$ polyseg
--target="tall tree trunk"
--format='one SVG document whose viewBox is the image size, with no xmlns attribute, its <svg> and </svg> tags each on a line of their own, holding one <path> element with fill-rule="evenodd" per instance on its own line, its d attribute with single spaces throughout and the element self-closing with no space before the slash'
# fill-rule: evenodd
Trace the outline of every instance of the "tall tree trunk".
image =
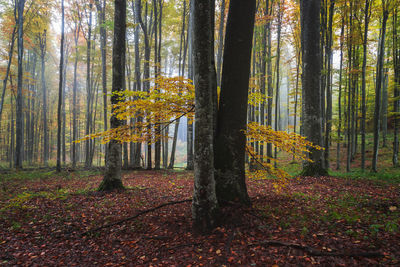
<svg viewBox="0 0 400 267">
<path fill-rule="evenodd" d="M 279 120 L 278 119 L 278 113 L 280 113 L 280 61 L 281 37 L 281 33 L 282 9 L 283 2 L 280 0 L 278 2 L 278 19 L 277 40 L 277 44 L 276 65 L 276 82 L 275 103 L 275 131 L 279 131 L 280 130 L 278 124 Z M 278 151 L 276 146 L 275 145 L 275 150 L 274 157 L 275 159 L 274 164 L 276 168 L 277 166 L 277 157 Z"/>
<path fill-rule="evenodd" d="M 342 21 L 341 31 L 340 38 L 340 61 L 339 78 L 339 82 L 338 109 L 338 123 L 337 134 L 338 138 L 337 145 L 337 154 L 336 169 L 339 170 L 340 168 L 340 158 L 341 154 L 340 151 L 342 139 L 341 135 L 342 121 L 342 82 L 343 62 L 343 52 L 344 32 L 344 16 L 343 14 Z"/>
<path fill-rule="evenodd" d="M 159 35 L 159 27 L 158 29 L 159 23 L 159 18 L 158 5 L 157 0 L 153 0 L 154 22 L 154 38 L 155 42 L 154 49 L 154 59 L 156 63 L 154 69 L 155 78 L 157 78 L 158 77 L 160 73 L 159 69 L 158 54 L 159 48 L 158 44 L 159 40 L 158 33 Z M 154 169 L 156 170 L 160 170 L 161 164 L 161 140 L 157 135 L 154 147 L 155 153 L 155 162 Z M 159 125 L 155 125 L 155 131 L 156 133 L 160 133 L 161 129 Z M 160 20 L 161 22 L 161 17 Z"/>
<path fill-rule="evenodd" d="M 150 80 L 149 82 L 150 74 L 150 68 L 149 64 L 150 58 L 150 52 L 151 47 L 150 46 L 149 37 L 151 26 L 147 27 L 147 22 L 145 23 L 142 18 L 141 9 L 141 2 L 140 0 L 136 0 L 136 4 L 135 6 L 137 19 L 141 27 L 143 32 L 145 48 L 144 49 L 144 60 L 145 58 L 144 67 L 144 91 L 149 92 L 150 88 Z M 152 169 L 151 142 L 147 142 L 147 169 Z M 147 1 L 146 4 L 146 11 L 145 18 L 147 15 Z M 151 127 L 149 124 L 148 130 L 149 132 L 151 131 Z M 148 116 L 151 114 L 147 114 Z"/>
<path fill-rule="evenodd" d="M 189 13 L 188 38 L 188 77 L 189 79 L 194 80 L 193 65 L 193 55 L 192 57 L 193 49 L 193 0 L 191 0 L 189 4 L 189 8 L 190 12 Z M 188 170 L 192 170 L 194 169 L 193 146 L 193 123 L 188 117 L 187 124 L 187 165 L 186 169 Z"/>
<path fill-rule="evenodd" d="M 326 46 L 327 67 L 326 84 L 326 96 L 327 100 L 326 115 L 325 138 L 325 143 L 324 141 L 325 148 L 324 152 L 325 166 L 327 170 L 329 168 L 330 144 L 330 137 L 332 125 L 332 72 L 331 74 L 332 66 L 332 46 L 333 42 L 332 38 L 333 34 L 333 20 L 334 12 L 335 0 L 331 0 L 329 10 L 329 17 Z"/>
<path fill-rule="evenodd" d="M 265 96 L 266 92 L 266 75 L 267 53 L 267 22 L 262 28 L 262 41 L 261 62 L 261 74 L 260 91 L 263 96 Z M 261 125 L 265 125 L 265 98 L 263 98 L 260 105 L 260 123 Z M 259 153 L 262 157 L 261 160 L 263 160 L 264 152 L 264 142 L 260 142 L 260 149 Z M 264 12 L 264 16 L 268 16 L 269 6 L 269 0 L 266 0 L 265 10 Z"/>
<path fill-rule="evenodd" d="M 108 127 L 108 123 L 107 110 L 108 107 L 107 102 L 107 48 L 106 50 L 107 44 L 107 39 L 106 22 L 105 18 L 106 0 L 101 1 L 99 0 L 95 0 L 96 6 L 98 13 L 99 22 L 100 26 L 100 45 L 102 65 L 102 79 L 103 101 L 103 113 L 104 127 L 104 131 L 107 131 Z M 107 157 L 107 146 L 105 146 L 105 160 Z"/>
<path fill-rule="evenodd" d="M 23 156 L 23 148 L 24 140 L 23 142 L 24 137 L 23 126 L 24 119 L 23 118 L 23 95 L 22 91 L 23 81 L 23 34 L 24 12 L 25 0 L 18 0 L 18 75 L 16 107 L 16 148 L 15 150 L 16 154 L 15 161 L 15 166 L 18 170 L 22 168 Z"/>
<path fill-rule="evenodd" d="M 216 88 L 216 79 L 214 57 L 214 16 L 215 2 L 212 0 L 193 0 L 193 6 L 194 23 L 193 28 L 194 37 L 193 44 L 193 55 L 195 71 L 195 100 L 196 104 L 195 152 L 195 159 L 194 163 L 195 171 L 195 177 L 192 207 L 193 227 L 195 231 L 206 233 L 212 230 L 215 226 L 217 222 L 218 210 L 218 205 L 215 188 L 214 153 L 213 146 L 214 140 L 214 133 L 213 120 L 215 120 L 212 113 L 214 102 L 214 93 L 213 92 Z"/>
<path fill-rule="evenodd" d="M 113 94 L 111 98 L 111 103 L 113 106 L 119 103 L 120 99 L 116 93 L 123 92 L 125 85 L 125 64 L 126 42 L 126 0 L 115 0 L 114 27 L 113 53 L 112 60 L 113 71 L 112 78 L 112 90 Z M 121 165 L 122 161 L 121 156 L 121 144 L 116 140 L 111 140 L 108 145 L 109 145 L 108 149 L 109 153 L 107 159 L 106 168 L 103 180 L 99 188 L 100 191 L 109 191 L 117 189 L 123 189 L 124 187 L 122 183 L 121 172 Z M 112 113 L 109 126 L 113 129 L 117 128 L 123 125 L 123 121 L 117 119 L 113 111 Z"/>
<path fill-rule="evenodd" d="M 217 125 L 215 153 L 216 183 L 216 188 L 218 200 L 222 203 L 226 201 L 236 201 L 246 204 L 250 203 L 245 181 L 245 155 L 246 137 L 243 132 L 246 127 L 249 77 L 250 73 L 252 42 L 256 4 L 255 0 L 242 1 L 240 0 L 231 0 L 229 10 L 226 31 L 224 52 L 220 98 Z"/>
<path fill-rule="evenodd" d="M 394 129 L 393 130 L 394 134 L 393 149 L 393 156 L 392 158 L 393 166 L 398 167 L 399 140 L 398 136 L 399 126 L 399 115 L 400 89 L 399 91 L 400 83 L 400 47 L 398 33 L 398 7 L 396 7 L 393 16 L 393 53 L 394 75 L 394 99 L 393 106 L 394 118 L 393 125 Z"/>
<path fill-rule="evenodd" d="M 41 57 L 41 73 L 42 95 L 43 98 L 42 101 L 42 109 L 43 131 L 43 157 L 44 165 L 46 166 L 48 165 L 49 153 L 48 135 L 47 112 L 47 91 L 45 77 L 45 60 L 47 45 L 47 33 L 45 29 L 44 32 L 39 34 L 39 38 Z"/>
<path fill-rule="evenodd" d="M 383 78 L 384 58 L 385 45 L 386 25 L 388 17 L 387 2 L 384 0 L 382 1 L 383 9 L 383 14 L 381 32 L 380 36 L 379 45 L 377 68 L 377 72 L 375 92 L 375 99 L 374 122 L 374 143 L 372 165 L 372 171 L 377 172 L 378 153 L 379 145 L 380 118 L 381 108 L 381 90 Z"/>
<path fill-rule="evenodd" d="M 272 65 L 272 36 L 271 23 L 269 19 L 267 22 L 266 28 L 267 32 L 267 48 L 268 46 L 267 56 L 268 60 L 267 61 L 267 84 L 268 90 L 267 111 L 267 126 L 272 127 L 272 112 L 273 96 Z M 270 159 L 273 157 L 272 148 L 272 144 L 268 142 L 267 147 L 267 151 L 268 163 L 270 163 Z M 269 15 L 272 16 L 273 9 L 272 6 L 272 2 L 270 7 L 269 10 L 267 6 L 267 12 L 269 12 Z"/>
<path fill-rule="evenodd" d="M 364 170 L 365 168 L 365 154 L 366 146 L 365 148 L 366 143 L 365 139 L 366 123 L 366 76 L 367 54 L 368 31 L 369 21 L 371 13 L 370 4 L 370 0 L 365 0 L 364 20 L 364 24 L 363 47 L 363 53 L 362 76 L 362 89 L 361 87 L 362 101 L 361 130 L 361 169 Z"/>
<path fill-rule="evenodd" d="M 74 35 L 75 51 L 74 71 L 73 78 L 73 101 L 72 105 L 73 111 L 73 120 L 72 141 L 76 141 L 78 138 L 77 111 L 77 76 L 78 56 L 79 52 L 78 47 L 78 43 L 80 31 L 81 23 L 80 18 L 79 21 L 75 21 Z M 76 169 L 77 160 L 78 162 L 77 147 L 78 145 L 74 142 L 72 144 L 72 167 Z"/>
<path fill-rule="evenodd" d="M 61 172 L 61 148 L 62 150 L 61 143 L 62 123 L 63 119 L 62 116 L 63 94 L 63 84 L 64 66 L 63 68 L 64 62 L 64 0 L 61 0 L 61 11 L 62 15 L 61 34 L 60 54 L 59 77 L 59 84 L 58 105 L 58 109 L 57 116 L 58 120 L 57 122 L 58 126 L 57 131 L 57 167 L 56 165 L 57 172 Z"/>
<path fill-rule="evenodd" d="M 139 43 L 139 26 L 136 26 L 134 30 L 134 36 L 135 58 L 135 91 L 140 91 L 142 90 L 141 85 L 141 72 L 140 68 L 141 64 L 140 52 Z M 135 152 L 133 162 L 133 169 L 137 169 L 141 167 L 141 158 L 142 144 L 143 143 L 139 142 L 135 144 Z M 139 16 L 141 16 L 140 11 L 140 7 L 137 2 L 136 0 L 135 0 L 136 2 L 132 1 L 132 9 L 135 19 L 135 23 L 139 24 Z M 138 116 L 135 118 L 137 122 L 142 122 L 143 118 L 140 116 Z"/>
<path fill-rule="evenodd" d="M 387 147 L 387 136 L 388 126 L 387 128 L 388 119 L 387 114 L 388 116 L 388 89 L 389 79 L 388 74 L 389 70 L 388 68 L 384 68 L 384 74 L 382 88 L 382 110 L 381 114 L 382 134 L 382 147 Z M 388 53 L 387 58 L 390 57 Z M 387 63 L 389 63 L 389 60 L 387 60 Z"/>
<path fill-rule="evenodd" d="M 313 144 L 321 146 L 322 142 L 322 118 L 320 86 L 321 68 L 320 29 L 320 19 L 319 15 L 320 5 L 320 0 L 311 0 L 309 1 L 302 1 L 300 5 L 301 21 L 301 32 L 303 63 L 303 80 L 302 84 L 303 90 L 303 100 L 302 104 L 303 112 L 303 128 L 304 134 Z M 324 165 L 323 152 L 312 147 L 308 156 L 314 162 L 305 162 L 303 165 L 303 170 L 302 174 L 305 176 L 315 176 L 326 175 L 327 171 Z"/>
<path fill-rule="evenodd" d="M 87 92 L 86 109 L 86 113 L 85 134 L 88 135 L 90 134 L 90 129 L 92 116 L 90 111 L 92 94 L 91 77 L 91 52 L 92 46 L 91 48 L 92 28 L 92 3 L 90 3 L 89 6 L 89 17 L 88 28 L 87 45 L 86 72 L 87 70 L 86 77 L 86 88 Z M 91 166 L 90 157 L 90 147 L 91 139 L 85 141 L 85 167 L 89 167 Z"/>
</svg>

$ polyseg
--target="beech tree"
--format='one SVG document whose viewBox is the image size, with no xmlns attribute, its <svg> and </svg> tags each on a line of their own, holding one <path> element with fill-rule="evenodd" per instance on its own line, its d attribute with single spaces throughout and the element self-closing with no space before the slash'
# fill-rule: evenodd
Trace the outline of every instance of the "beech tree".
<svg viewBox="0 0 400 267">
<path fill-rule="evenodd" d="M 320 7 L 320 0 L 311 0 L 309 1 L 301 1 L 300 5 L 301 19 L 301 33 L 302 55 L 303 68 L 302 81 L 303 96 L 302 111 L 303 133 L 312 144 L 322 146 L 322 128 L 321 89 L 320 79 L 321 73 L 321 68 L 320 27 L 320 19 L 319 15 Z M 314 162 L 304 162 L 303 167 L 302 175 L 307 176 L 320 176 L 327 175 L 327 171 L 324 164 L 323 151 L 315 148 L 310 148 L 309 158 Z"/>
<path fill-rule="evenodd" d="M 230 3 L 225 36 L 221 88 L 220 98 L 218 108 L 218 114 L 216 130 L 215 164 L 216 172 L 216 187 L 218 200 L 222 203 L 226 201 L 236 201 L 246 204 L 250 203 L 245 181 L 245 160 L 246 138 L 243 130 L 246 129 L 247 119 L 247 106 L 253 32 L 256 7 L 256 0 L 250 0 L 245 1 L 237 0 L 232 0 Z"/>
<path fill-rule="evenodd" d="M 18 75 L 17 88 L 16 111 L 16 146 L 15 150 L 16 152 L 15 163 L 15 167 L 18 169 L 22 168 L 23 154 L 23 137 L 24 139 L 23 130 L 23 96 L 22 92 L 23 78 L 23 54 L 24 50 L 23 45 L 24 44 L 23 39 L 24 8 L 25 4 L 25 0 L 19 0 L 17 7 L 16 5 L 18 18 L 17 22 L 18 28 Z"/>
<path fill-rule="evenodd" d="M 61 3 L 62 17 L 61 34 L 60 55 L 59 79 L 58 112 L 58 120 L 57 141 L 57 171 L 60 172 L 61 170 L 61 148 L 62 150 L 61 143 L 62 123 L 63 119 L 62 116 L 63 94 L 63 89 L 64 61 L 64 0 L 62 0 Z"/>
<path fill-rule="evenodd" d="M 218 205 L 215 187 L 214 156 L 214 120 L 216 119 L 212 111 L 215 107 L 214 93 L 217 84 L 214 57 L 214 20 L 215 4 L 214 0 L 193 0 L 193 46 L 194 74 L 196 112 L 195 117 L 195 138 L 194 163 L 195 177 L 192 207 L 193 226 L 196 231 L 203 232 L 208 232 L 216 225 L 218 212 Z"/>
<path fill-rule="evenodd" d="M 118 93 L 124 91 L 125 75 L 125 65 L 126 43 L 126 0 L 115 0 L 114 26 L 113 52 L 112 61 L 113 66 L 112 81 L 112 91 L 111 104 L 117 104 L 120 100 Z M 103 180 L 99 188 L 100 191 L 109 191 L 117 189 L 122 189 L 124 188 L 121 177 L 121 169 L 122 163 L 121 152 L 122 148 L 121 143 L 116 140 L 111 140 L 108 144 L 108 155 L 106 163 L 106 168 Z M 113 113 L 110 120 L 110 128 L 117 128 L 123 124 L 123 121 L 119 120 Z"/>
</svg>

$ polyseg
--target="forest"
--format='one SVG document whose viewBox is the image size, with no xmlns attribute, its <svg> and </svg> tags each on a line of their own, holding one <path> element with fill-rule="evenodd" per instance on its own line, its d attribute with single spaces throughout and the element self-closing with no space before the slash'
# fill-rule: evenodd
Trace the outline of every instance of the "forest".
<svg viewBox="0 0 400 267">
<path fill-rule="evenodd" d="M 89 0 L 0 0 L 0 199 L 0 265 L 9 266 L 290 266 L 400 266 L 400 173 L 399 150 L 400 106 L 400 0 Z"/>
</svg>

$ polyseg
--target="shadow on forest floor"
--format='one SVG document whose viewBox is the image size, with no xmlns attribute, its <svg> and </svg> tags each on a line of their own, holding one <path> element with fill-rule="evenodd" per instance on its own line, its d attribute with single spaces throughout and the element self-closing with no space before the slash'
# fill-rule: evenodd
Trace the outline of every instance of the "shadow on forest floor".
<svg viewBox="0 0 400 267">
<path fill-rule="evenodd" d="M 353 265 L 367 266 L 377 264 L 400 264 L 400 184 L 378 183 L 368 180 L 354 180 L 330 177 L 293 179 L 281 193 L 274 192 L 271 180 L 249 181 L 248 186 L 253 203 L 252 208 L 232 207 L 224 208 L 223 224 L 207 236 L 197 236 L 191 233 L 191 209 L 190 202 L 167 206 L 117 225 L 82 236 L 84 232 L 134 215 L 141 211 L 169 202 L 190 199 L 193 188 L 193 174 L 185 171 L 161 171 L 157 172 L 138 171 L 124 173 L 124 183 L 128 190 L 109 194 L 97 193 L 95 189 L 101 181 L 101 176 L 81 176 L 72 174 L 56 177 L 52 176 L 24 179 L 8 179 L 4 184 L 0 197 L 0 265 L 9 265 L 108 265 L 133 264 L 137 266 L 186 266 L 190 265 L 221 266 L 254 265 L 258 266 L 285 265 L 301 266 L 313 264 Z"/>
</svg>

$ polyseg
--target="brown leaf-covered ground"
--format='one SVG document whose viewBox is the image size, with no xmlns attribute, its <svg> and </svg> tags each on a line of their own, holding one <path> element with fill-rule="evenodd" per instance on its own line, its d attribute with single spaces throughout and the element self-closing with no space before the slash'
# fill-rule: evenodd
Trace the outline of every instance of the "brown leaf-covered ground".
<svg viewBox="0 0 400 267">
<path fill-rule="evenodd" d="M 81 177 L 75 174 L 39 179 L 16 179 L 4 181 L 0 194 L 0 265 L 9 266 L 17 265 L 28 266 L 117 266 L 121 265 L 138 266 L 306 266 L 314 265 L 343 266 L 400 265 L 400 185 L 329 177 L 293 179 L 283 192 L 274 193 L 272 180 L 248 181 L 248 189 L 254 205 L 250 208 L 234 206 L 224 208 L 220 226 L 207 236 L 198 236 L 191 232 L 191 202 L 167 206 L 129 221 L 82 236 L 84 232 L 134 215 L 141 211 L 169 202 L 191 198 L 193 187 L 193 174 L 185 171 L 173 172 L 160 172 L 136 171 L 124 173 L 124 183 L 128 191 L 105 194 L 94 191 L 101 181 L 101 176 Z M 323 253 L 352 254 L 379 252 L 383 257 L 371 258 L 362 256 L 316 256 L 303 249 L 287 246 L 274 246 L 266 240 L 297 244 Z"/>
</svg>

